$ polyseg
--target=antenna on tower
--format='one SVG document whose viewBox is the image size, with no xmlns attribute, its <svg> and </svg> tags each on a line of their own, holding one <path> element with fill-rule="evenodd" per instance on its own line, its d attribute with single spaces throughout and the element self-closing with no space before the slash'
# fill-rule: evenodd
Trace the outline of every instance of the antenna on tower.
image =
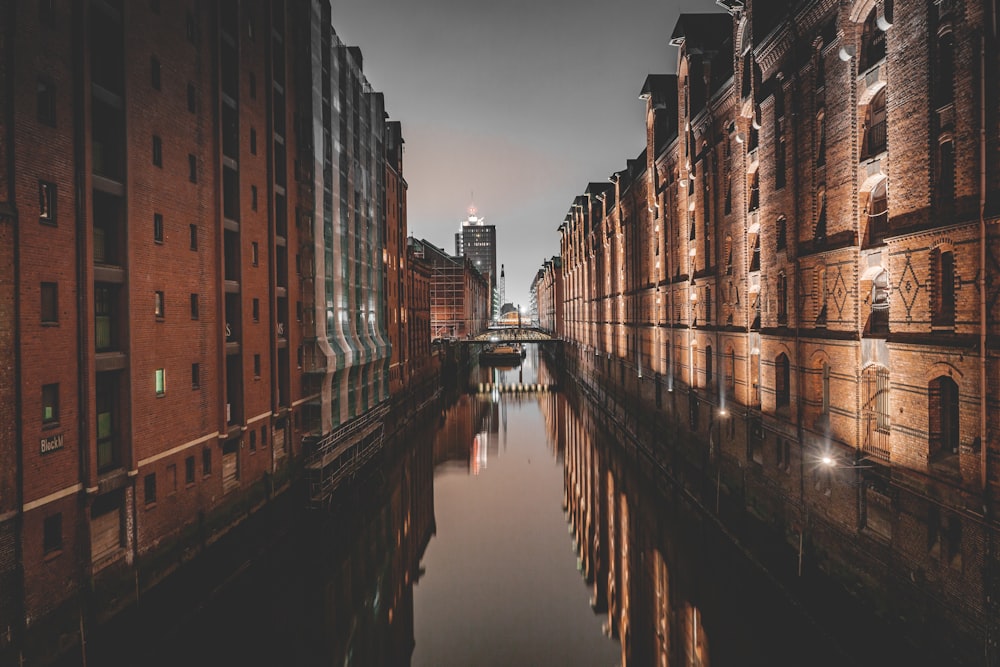
<svg viewBox="0 0 1000 667">
<path fill-rule="evenodd" d="M 499 283 L 500 291 L 499 299 L 501 308 L 506 303 L 505 296 L 505 277 L 504 264 L 501 264 L 500 285 Z"/>
</svg>

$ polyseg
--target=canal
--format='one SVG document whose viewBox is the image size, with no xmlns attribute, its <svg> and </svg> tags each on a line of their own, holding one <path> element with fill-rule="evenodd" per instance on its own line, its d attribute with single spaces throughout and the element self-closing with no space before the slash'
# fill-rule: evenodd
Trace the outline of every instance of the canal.
<svg viewBox="0 0 1000 667">
<path fill-rule="evenodd" d="M 209 552 L 88 639 L 87 665 L 411 665 L 415 666 L 522 665 L 799 665 L 904 664 L 905 648 L 848 606 L 831 605 L 822 616 L 794 602 L 786 587 L 705 518 L 682 492 L 659 482 L 600 432 L 600 417 L 576 397 L 555 389 L 558 381 L 532 347 L 518 368 L 476 368 L 468 391 L 386 449 L 383 461 L 349 489 L 342 489 L 329 511 L 308 511 L 291 492 Z M 82 664 L 77 653 L 62 664 Z"/>
</svg>

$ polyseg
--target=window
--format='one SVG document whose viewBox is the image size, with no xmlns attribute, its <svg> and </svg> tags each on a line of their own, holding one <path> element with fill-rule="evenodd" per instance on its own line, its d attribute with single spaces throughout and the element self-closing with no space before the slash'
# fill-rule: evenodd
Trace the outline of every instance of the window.
<svg viewBox="0 0 1000 667">
<path fill-rule="evenodd" d="M 44 181 L 39 181 L 39 218 L 40 222 L 48 224 L 56 224 L 56 186 L 52 183 Z"/>
<path fill-rule="evenodd" d="M 54 83 L 49 79 L 45 77 L 38 77 L 37 82 L 37 117 L 40 122 L 55 128 L 56 122 L 56 111 L 55 88 Z"/>
<path fill-rule="evenodd" d="M 159 60 L 153 55 L 150 60 L 151 82 L 152 88 L 156 90 L 161 90 L 161 69 Z"/>
<path fill-rule="evenodd" d="M 196 389 L 200 388 L 200 363 L 192 363 L 191 368 L 191 373 L 192 389 Z"/>
<path fill-rule="evenodd" d="M 61 550 L 63 546 L 62 523 L 62 517 L 60 512 L 45 518 L 43 524 L 43 550 L 46 555 Z"/>
<path fill-rule="evenodd" d="M 199 319 L 199 295 L 193 292 L 190 296 L 190 301 L 191 319 L 195 320 Z"/>
<path fill-rule="evenodd" d="M 257 90 L 255 74 L 251 72 L 249 75 L 249 93 L 250 99 L 256 99 L 256 90 Z"/>
<path fill-rule="evenodd" d="M 728 175 L 726 178 L 726 190 L 724 200 L 724 213 L 729 215 L 732 211 L 732 176 Z"/>
<path fill-rule="evenodd" d="M 167 474 L 166 487 L 168 491 L 168 495 L 173 495 L 177 489 L 177 469 L 176 464 L 169 464 L 166 470 Z"/>
<path fill-rule="evenodd" d="M 259 298 L 252 298 L 252 318 L 255 323 L 259 321 Z"/>
<path fill-rule="evenodd" d="M 870 158 L 885 152 L 887 147 L 886 104 L 886 90 L 883 86 L 873 97 L 867 106 L 864 127 L 864 133 L 863 158 Z"/>
<path fill-rule="evenodd" d="M 253 367 L 254 377 L 259 379 L 261 372 L 261 362 L 260 353 L 253 355 Z"/>
<path fill-rule="evenodd" d="M 944 107 L 952 102 L 954 98 L 955 52 L 955 39 L 951 30 L 946 30 L 938 36 L 938 49 L 937 68 L 935 82 L 935 101 L 938 108 Z"/>
<path fill-rule="evenodd" d="M 759 207 L 759 173 L 756 169 L 749 177 L 749 194 L 748 212 L 756 211 Z"/>
<path fill-rule="evenodd" d="M 157 319 L 163 319 L 165 316 L 165 296 L 163 291 L 154 291 L 154 314 Z"/>
<path fill-rule="evenodd" d="M 258 242 L 253 241 L 251 245 L 251 254 L 252 266 L 256 267 L 259 263 L 259 249 Z"/>
<path fill-rule="evenodd" d="M 211 475 L 212 471 L 212 454 L 211 449 L 205 448 L 202 453 L 202 470 L 203 476 L 207 476 Z"/>
<path fill-rule="evenodd" d="M 869 196 L 868 211 L 868 240 L 871 245 L 879 244 L 883 241 L 888 231 L 887 186 L 887 179 L 882 178 L 873 188 Z"/>
<path fill-rule="evenodd" d="M 787 246 L 787 221 L 785 216 L 780 216 L 776 222 L 776 246 L 777 250 L 784 250 Z"/>
<path fill-rule="evenodd" d="M 255 128 L 250 128 L 250 134 L 249 138 L 250 148 L 250 152 L 253 156 L 257 154 L 257 137 Z"/>
<path fill-rule="evenodd" d="M 161 397 L 165 395 L 165 369 L 160 368 L 155 370 L 154 379 L 156 396 Z"/>
<path fill-rule="evenodd" d="M 873 67 L 886 57 L 886 34 L 877 27 L 877 8 L 873 8 L 866 19 L 862 32 L 861 49 L 859 68 L 859 72 L 864 72 Z"/>
<path fill-rule="evenodd" d="M 197 183 L 197 159 L 195 155 L 189 154 L 188 158 L 189 174 L 189 181 L 193 183 Z"/>
<path fill-rule="evenodd" d="M 58 292 L 57 283 L 43 282 L 41 285 L 41 322 L 44 324 L 54 324 L 58 323 Z"/>
<path fill-rule="evenodd" d="M 889 319 L 891 286 L 888 272 L 883 270 L 872 280 L 870 323 L 868 333 L 875 335 L 883 335 L 889 333 Z"/>
<path fill-rule="evenodd" d="M 778 470 L 787 471 L 790 469 L 790 441 L 784 438 L 778 438 L 776 442 L 776 462 Z"/>
<path fill-rule="evenodd" d="M 262 448 L 267 446 L 267 426 L 261 426 L 260 431 L 260 443 Z"/>
<path fill-rule="evenodd" d="M 864 402 L 862 407 L 863 433 L 863 448 L 866 453 L 874 457 L 885 461 L 889 461 L 890 401 L 889 369 L 884 366 L 872 364 L 862 370 L 862 395 Z"/>
<path fill-rule="evenodd" d="M 152 162 L 154 166 L 162 167 L 162 146 L 161 137 L 154 135 L 152 139 Z"/>
<path fill-rule="evenodd" d="M 154 472 L 145 476 L 144 481 L 144 503 L 147 505 L 155 504 L 156 500 L 156 477 Z"/>
<path fill-rule="evenodd" d="M 816 152 L 815 157 L 817 166 L 821 166 L 825 164 L 826 143 L 825 120 L 825 111 L 821 109 L 817 114 L 816 119 L 816 127 L 815 131 L 816 143 Z"/>
<path fill-rule="evenodd" d="M 705 362 L 706 386 L 711 386 L 714 380 L 713 357 L 713 351 L 711 346 L 707 346 L 705 350 Z"/>
<path fill-rule="evenodd" d="M 153 237 L 155 243 L 162 244 L 164 240 L 163 217 L 161 213 L 154 213 L 153 220 Z"/>
<path fill-rule="evenodd" d="M 947 250 L 935 249 L 932 253 L 933 281 L 932 303 L 933 307 L 931 316 L 932 326 L 941 327 L 954 327 L 955 315 L 955 265 L 953 251 Z"/>
<path fill-rule="evenodd" d="M 727 354 L 726 384 L 730 392 L 734 392 L 736 383 L 735 381 L 736 371 L 736 358 L 734 350 L 730 349 Z"/>
<path fill-rule="evenodd" d="M 958 386 L 949 376 L 941 376 L 931 381 L 928 389 L 929 455 L 933 458 L 957 454 L 959 449 L 959 395 Z"/>
<path fill-rule="evenodd" d="M 947 204 L 952 202 L 955 197 L 955 166 L 954 143 L 948 135 L 939 142 L 936 160 L 936 195 L 939 203 Z"/>
<path fill-rule="evenodd" d="M 790 405 L 790 369 L 788 357 L 782 352 L 775 360 L 775 400 L 777 409 L 788 408 Z"/>
<path fill-rule="evenodd" d="M 252 429 L 249 433 L 249 447 L 250 451 L 256 451 L 256 431 Z"/>
<path fill-rule="evenodd" d="M 186 12 L 185 34 L 187 40 L 193 44 L 196 42 L 197 36 L 197 32 L 195 18 L 190 10 Z"/>
<path fill-rule="evenodd" d="M 193 83 L 188 82 L 187 87 L 187 107 L 189 112 L 194 113 L 196 112 L 197 104 L 197 96 L 196 89 Z"/>
<path fill-rule="evenodd" d="M 59 383 L 47 384 L 42 386 L 42 421 L 43 425 L 50 425 L 57 424 L 59 420 Z"/>
<path fill-rule="evenodd" d="M 783 137 L 776 141 L 775 164 L 775 189 L 779 190 L 785 187 L 786 183 L 786 151 L 784 138 Z"/>
<path fill-rule="evenodd" d="M 251 207 L 253 211 L 258 211 L 258 191 L 256 185 L 251 185 Z"/>
<path fill-rule="evenodd" d="M 784 273 L 780 273 L 777 278 L 777 319 L 779 324 L 784 325 L 788 323 L 788 294 L 787 277 Z"/>
<path fill-rule="evenodd" d="M 820 188 L 817 193 L 817 218 L 814 230 L 814 243 L 821 244 L 826 240 L 827 226 L 827 201 L 825 188 Z"/>
<path fill-rule="evenodd" d="M 821 368 L 821 385 L 820 410 L 822 415 L 828 416 L 830 412 L 830 403 L 831 399 L 830 388 L 830 367 L 828 363 L 824 361 Z"/>
<path fill-rule="evenodd" d="M 189 485 L 194 484 L 195 480 L 195 457 L 192 455 L 185 458 L 185 483 Z"/>
<path fill-rule="evenodd" d="M 190 224 L 189 228 L 190 234 L 190 250 L 198 250 L 198 229 L 196 224 Z"/>
</svg>

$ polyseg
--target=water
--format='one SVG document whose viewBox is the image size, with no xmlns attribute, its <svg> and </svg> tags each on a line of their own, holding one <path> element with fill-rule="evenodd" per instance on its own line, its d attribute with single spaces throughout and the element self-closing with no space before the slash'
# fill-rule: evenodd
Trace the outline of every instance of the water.
<svg viewBox="0 0 1000 667">
<path fill-rule="evenodd" d="M 285 497 L 249 530 L 235 531 L 222 545 L 89 639 L 88 665 L 477 665 L 661 665 L 835 665 L 896 663 L 895 641 L 872 626 L 872 636 L 827 628 L 789 598 L 687 502 L 682 492 L 650 481 L 643 468 L 601 435 L 597 417 L 554 391 L 512 392 L 466 393 L 427 428 L 414 430 L 387 451 L 384 464 L 365 480 L 340 495 L 330 513 L 307 512 L 298 497 Z M 520 368 L 479 370 L 471 382 L 505 386 L 555 382 L 532 349 Z M 882 656 L 867 653 L 873 636 L 883 645 Z M 80 664 L 79 654 L 68 656 L 65 664 Z"/>
</svg>

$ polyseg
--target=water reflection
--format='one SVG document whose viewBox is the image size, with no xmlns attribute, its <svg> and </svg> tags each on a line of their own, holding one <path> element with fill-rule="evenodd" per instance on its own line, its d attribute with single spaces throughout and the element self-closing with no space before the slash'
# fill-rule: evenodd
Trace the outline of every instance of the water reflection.
<svg viewBox="0 0 1000 667">
<path fill-rule="evenodd" d="M 638 463 L 602 435 L 593 415 L 585 409 L 575 410 L 561 394 L 541 403 L 548 433 L 564 460 L 564 501 L 583 577 L 589 586 L 593 610 L 605 616 L 606 630 L 620 641 L 620 665 L 698 665 L 840 665 L 851 662 L 816 629 L 806 623 L 794 607 L 782 597 L 727 539 L 702 522 L 678 490 L 653 485 Z"/>
<path fill-rule="evenodd" d="M 307 513 L 291 502 L 265 526 L 239 537 L 226 547 L 238 560 L 200 566 L 201 574 L 184 573 L 163 594 L 94 639 L 89 664 L 402 665 L 658 665 L 839 665 L 849 661 L 797 613 L 728 541 L 686 505 L 683 492 L 653 483 L 622 447 L 601 436 L 600 419 L 573 398 L 551 391 L 480 392 L 473 390 L 461 396 L 424 430 L 414 429 L 389 446 L 383 464 L 368 479 L 343 493 L 328 514 Z M 476 368 L 468 383 L 556 385 L 556 381 L 532 345 L 520 368 Z M 208 595 L 224 579 L 231 583 Z"/>
</svg>

